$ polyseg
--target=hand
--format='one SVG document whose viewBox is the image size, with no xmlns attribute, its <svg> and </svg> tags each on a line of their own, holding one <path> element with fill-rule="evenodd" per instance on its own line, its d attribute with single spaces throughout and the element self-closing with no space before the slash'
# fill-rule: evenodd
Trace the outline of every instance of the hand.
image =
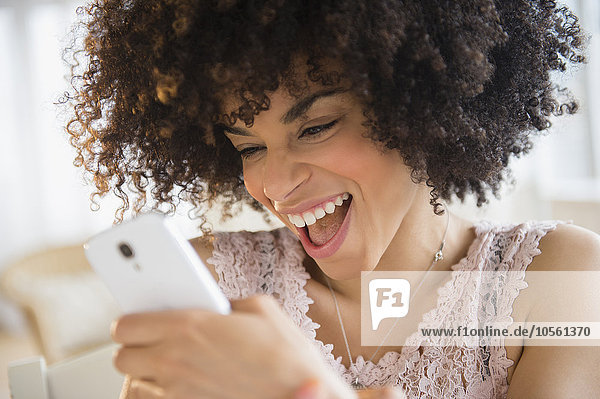
<svg viewBox="0 0 600 399">
<path fill-rule="evenodd" d="M 397 388 L 389 387 L 378 389 L 370 389 L 362 390 L 358 391 L 358 399 L 406 399 L 406 395 L 402 391 Z"/>
<path fill-rule="evenodd" d="M 329 399 L 330 397 L 327 391 L 321 382 L 317 379 L 305 381 L 303 386 L 295 392 L 293 399 Z M 406 399 L 406 396 L 400 389 L 392 387 L 383 387 L 385 388 L 363 389 L 356 391 L 357 399 Z"/>
<path fill-rule="evenodd" d="M 172 398 L 185 398 L 278 399 L 290 397 L 302 382 L 309 378 L 317 378 L 321 380 L 330 398 L 356 398 L 356 394 L 329 369 L 315 347 L 290 320 L 273 298 L 266 296 L 256 296 L 244 300 L 232 301 L 232 314 L 225 316 L 204 310 L 181 310 L 125 315 L 113 325 L 113 339 L 124 346 L 117 351 L 114 361 L 116 368 L 132 378 L 129 395 L 137 399 Z"/>
</svg>

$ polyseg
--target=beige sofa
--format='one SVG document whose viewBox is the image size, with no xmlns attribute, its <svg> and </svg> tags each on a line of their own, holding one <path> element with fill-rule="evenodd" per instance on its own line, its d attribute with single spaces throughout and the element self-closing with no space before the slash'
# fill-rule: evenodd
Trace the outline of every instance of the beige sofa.
<svg viewBox="0 0 600 399">
<path fill-rule="evenodd" d="M 100 346 L 110 342 L 110 323 L 119 315 L 119 309 L 104 285 L 90 268 L 85 258 L 81 244 L 39 251 L 6 267 L 0 278 L 0 288 L 3 294 L 19 306 L 26 316 L 34 343 L 40 354 L 44 356 L 49 363 L 53 363 Z"/>
<path fill-rule="evenodd" d="M 37 397 L 44 399 L 66 398 L 65 394 L 70 393 L 77 395 L 77 381 L 83 382 L 81 389 L 89 388 L 90 382 L 101 381 L 108 393 L 118 390 L 122 377 L 112 369 L 111 353 L 110 324 L 119 314 L 119 309 L 104 285 L 87 264 L 81 244 L 40 251 L 7 266 L 0 277 L 0 291 L 21 308 L 26 317 L 29 332 L 22 337 L 5 338 L 2 344 L 14 348 L 15 343 L 23 349 L 23 353 L 14 350 L 5 352 L 14 358 L 2 360 L 14 367 L 8 369 L 15 398 Z M 33 392 L 36 381 L 47 389 L 46 396 Z M 3 381 L 5 385 L 2 389 L 5 398 L 8 390 L 7 382 Z M 3 370 L 4 379 L 8 373 Z M 66 380 L 76 381 L 67 384 Z"/>
</svg>

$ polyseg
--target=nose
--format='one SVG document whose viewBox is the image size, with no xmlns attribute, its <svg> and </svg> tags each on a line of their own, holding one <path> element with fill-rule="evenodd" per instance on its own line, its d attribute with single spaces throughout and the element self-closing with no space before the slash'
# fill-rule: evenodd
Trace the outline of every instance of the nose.
<svg viewBox="0 0 600 399">
<path fill-rule="evenodd" d="M 266 155 L 266 159 L 263 165 L 263 188 L 265 196 L 273 201 L 284 201 L 294 192 L 306 182 L 310 176 L 310 171 L 305 164 L 297 160 L 285 149 L 280 149 L 276 150 L 269 150 Z"/>
</svg>

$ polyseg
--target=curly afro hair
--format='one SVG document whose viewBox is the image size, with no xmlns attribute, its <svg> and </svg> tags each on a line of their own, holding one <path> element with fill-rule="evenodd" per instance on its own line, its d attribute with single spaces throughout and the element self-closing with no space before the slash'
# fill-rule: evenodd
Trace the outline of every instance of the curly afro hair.
<svg viewBox="0 0 600 399">
<path fill-rule="evenodd" d="M 130 207 L 130 196 L 134 195 L 133 212 L 141 211 L 150 195 L 156 207 L 166 205 L 173 211 L 181 200 L 190 201 L 208 234 L 202 211 L 219 197 L 225 202 L 224 214 L 229 215 L 234 206 L 245 203 L 260 211 L 263 207 L 244 190 L 241 159 L 218 126 L 240 120 L 250 127 L 256 114 L 270 107 L 268 94 L 285 85 L 291 93 L 302 90 L 302 81 L 294 77 L 294 62 L 301 54 L 307 62 L 306 79 L 321 85 L 337 85 L 342 78 L 361 102 L 368 117 L 369 138 L 387 148 L 398 150 L 411 170 L 414 182 L 425 182 L 431 189 L 430 205 L 439 213 L 440 198 L 451 202 L 453 194 L 462 201 L 467 193 L 475 194 L 478 207 L 487 202 L 490 193 L 497 196 L 501 183 L 509 177 L 507 165 L 512 155 L 519 156 L 532 148 L 532 135 L 550 127 L 550 116 L 576 112 L 578 103 L 570 99 L 559 101 L 560 89 L 551 84 L 550 73 L 585 61 L 582 52 L 583 37 L 574 14 L 550 0 L 209 0 L 98 0 L 78 10 L 87 35 L 80 46 L 73 46 L 72 91 L 64 102 L 71 105 L 72 115 L 66 129 L 77 152 L 75 164 L 84 167 L 96 186 L 92 201 L 112 190 L 124 202 L 115 215 L 118 221 Z M 223 93 L 233 93 L 241 105 L 233 112 L 223 115 Z M 330 70 L 331 59 L 341 68 Z"/>
</svg>

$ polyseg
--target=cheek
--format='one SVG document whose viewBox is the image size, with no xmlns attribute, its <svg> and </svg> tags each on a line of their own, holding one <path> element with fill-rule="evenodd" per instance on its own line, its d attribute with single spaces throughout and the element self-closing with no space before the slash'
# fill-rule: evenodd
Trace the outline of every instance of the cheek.
<svg viewBox="0 0 600 399">
<path fill-rule="evenodd" d="M 357 181 L 362 180 L 370 175 L 369 171 L 373 163 L 371 158 L 373 150 L 367 146 L 370 144 L 360 137 L 360 132 L 350 130 L 339 132 L 334 140 L 319 146 L 312 150 L 310 154 L 310 162 L 322 170 Z"/>
<path fill-rule="evenodd" d="M 391 178 L 398 173 L 403 173 L 401 157 L 396 153 L 382 153 L 377 150 L 370 140 L 362 138 L 355 134 L 351 140 L 346 140 L 342 143 L 329 149 L 326 156 L 320 158 L 324 167 L 329 170 L 334 171 L 341 176 L 345 176 L 356 182 L 362 186 L 371 186 L 381 188 L 389 184 Z"/>
<path fill-rule="evenodd" d="M 264 193 L 263 184 L 260 175 L 256 170 L 256 168 L 244 168 L 243 174 L 244 178 L 244 184 L 248 192 L 252 197 L 265 206 L 272 212 L 276 212 L 270 201 Z"/>
<path fill-rule="evenodd" d="M 389 214 L 391 223 L 394 224 L 398 221 L 391 215 L 403 208 L 403 203 L 410 200 L 412 193 L 417 186 L 410 178 L 410 170 L 404 163 L 400 154 L 395 151 L 380 152 L 373 144 L 362 141 L 358 144 L 348 147 L 348 153 L 344 154 L 338 158 L 338 168 L 343 174 L 357 183 L 363 200 L 368 204 L 373 205 L 373 208 L 384 210 L 376 215 L 370 215 L 386 218 Z M 349 153 L 357 155 L 348 158 Z"/>
<path fill-rule="evenodd" d="M 263 196 L 264 198 L 264 193 L 262 189 L 262 185 L 255 173 L 253 173 L 252 169 L 244 168 L 243 170 L 244 184 L 249 194 L 253 197 L 260 202 L 263 202 L 260 197 Z"/>
</svg>

